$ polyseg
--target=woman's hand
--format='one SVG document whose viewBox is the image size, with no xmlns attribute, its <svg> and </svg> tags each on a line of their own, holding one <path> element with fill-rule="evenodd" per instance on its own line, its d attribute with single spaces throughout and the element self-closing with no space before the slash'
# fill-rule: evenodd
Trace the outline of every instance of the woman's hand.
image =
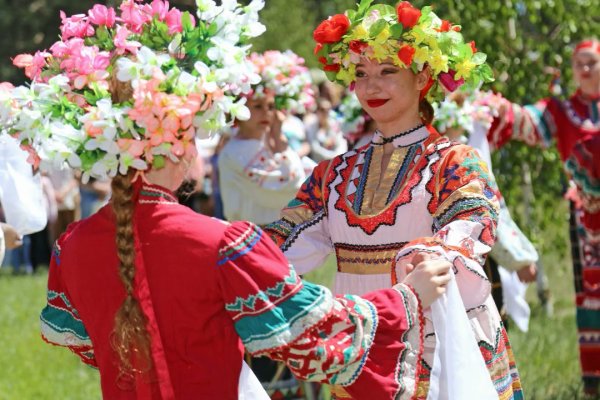
<svg viewBox="0 0 600 400">
<path fill-rule="evenodd" d="M 524 267 L 517 271 L 517 275 L 519 279 L 522 283 L 530 283 L 535 281 L 537 276 L 537 267 L 536 263 L 531 263 L 531 264 Z"/>
<path fill-rule="evenodd" d="M 407 270 L 408 274 L 402 283 L 410 285 L 416 292 L 421 301 L 422 307 L 427 308 L 440 296 L 446 291 L 446 286 L 451 278 L 450 272 L 452 264 L 447 260 L 439 258 L 434 260 L 431 255 L 424 253 L 419 253 L 413 258 L 412 263 L 407 265 Z"/>
<path fill-rule="evenodd" d="M 3 230 L 6 248 L 10 250 L 18 247 L 22 245 L 22 239 L 14 228 L 10 225 L 4 223 L 0 223 L 1 227 L 0 228 Z"/>
</svg>

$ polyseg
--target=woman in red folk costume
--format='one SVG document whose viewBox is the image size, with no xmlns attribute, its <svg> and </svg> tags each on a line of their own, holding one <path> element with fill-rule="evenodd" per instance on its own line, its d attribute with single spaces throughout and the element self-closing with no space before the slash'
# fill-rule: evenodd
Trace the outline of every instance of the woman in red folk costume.
<svg viewBox="0 0 600 400">
<path fill-rule="evenodd" d="M 227 223 L 197 214 L 176 202 L 173 192 L 183 181 L 196 153 L 194 136 L 211 129 L 222 129 L 249 112 L 236 97 L 251 90 L 247 83 L 253 73 L 244 62 L 247 38 L 263 31 L 256 15 L 264 4 L 257 0 L 244 7 L 230 1 L 219 7 L 206 0 L 196 19 L 158 0 L 150 4 L 125 0 L 119 12 L 98 4 L 87 14 L 63 18 L 62 39 L 47 53 L 19 57 L 32 81 L 29 86 L 11 88 L 0 84 L 0 132 L 17 136 L 42 171 L 54 165 L 81 169 L 83 178 L 113 178 L 111 203 L 88 218 L 71 224 L 55 245 L 49 272 L 47 305 L 41 313 L 42 336 L 47 342 L 69 348 L 87 364 L 99 368 L 103 397 L 107 399 L 244 399 L 261 400 L 269 398 L 242 361 L 244 351 L 286 361 L 293 372 L 302 379 L 343 384 L 356 398 L 393 399 L 404 389 L 395 379 L 398 360 L 404 369 L 413 369 L 420 358 L 420 348 L 412 345 L 423 332 L 423 309 L 446 290 L 451 264 L 441 259 L 419 263 L 400 285 L 361 297 L 351 295 L 335 297 L 326 288 L 303 282 L 272 241 L 257 226 L 247 222 Z"/>
<path fill-rule="evenodd" d="M 478 399 L 522 399 L 522 389 L 506 333 L 490 294 L 490 284 L 481 266 L 494 243 L 498 209 L 494 183 L 484 163 L 473 149 L 442 137 L 431 125 L 433 112 L 430 102 L 463 85 L 472 88 L 493 78 L 484 53 L 477 52 L 473 42 L 465 44 L 459 27 L 441 19 L 428 7 L 417 9 L 405 1 L 394 7 L 362 1 L 357 8 L 331 17 L 314 30 L 315 51 L 328 77 L 354 89 L 361 104 L 375 122 L 378 129 L 369 144 L 320 163 L 282 213 L 282 218 L 267 227 L 267 231 L 300 273 L 305 273 L 322 265 L 328 254 L 334 251 L 338 260 L 334 291 L 359 294 L 389 286 L 404 277 L 406 264 L 427 254 L 435 254 L 453 262 L 455 275 L 446 296 L 427 310 L 422 362 L 413 370 L 399 368 L 398 380 L 417 384 L 406 389 L 411 398 Z M 336 398 L 352 398 L 342 388 L 333 387 Z M 449 348 L 451 342 L 460 337 L 462 345 Z"/>
<path fill-rule="evenodd" d="M 596 38 L 579 43 L 575 48 L 572 58 L 572 65 L 577 91 L 566 101 L 554 97 L 541 100 L 532 105 L 523 106 L 506 101 L 499 107 L 500 115 L 495 120 L 488 134 L 489 141 L 498 148 L 511 139 L 524 141 L 528 145 L 547 147 L 555 143 L 568 174 L 576 184 L 576 189 L 568 191 L 571 202 L 571 214 L 570 225 L 579 335 L 580 358 L 585 390 L 589 394 L 598 394 L 600 379 L 600 207 L 597 202 L 600 192 L 600 159 L 598 155 L 600 136 L 600 43 Z"/>
</svg>

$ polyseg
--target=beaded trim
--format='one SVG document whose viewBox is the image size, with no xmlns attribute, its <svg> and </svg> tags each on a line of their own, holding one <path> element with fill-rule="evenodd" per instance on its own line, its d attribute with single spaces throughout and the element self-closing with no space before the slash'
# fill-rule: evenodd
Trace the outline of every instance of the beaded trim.
<svg viewBox="0 0 600 400">
<path fill-rule="evenodd" d="M 384 145 L 392 142 L 397 139 L 410 134 L 424 127 L 425 125 L 423 124 L 419 124 L 419 125 L 409 130 L 400 133 L 390 137 L 385 137 L 381 136 L 380 143 L 379 141 L 377 142 L 373 141 L 374 146 L 375 145 Z M 381 132 L 377 131 L 377 132 L 381 134 Z"/>
</svg>

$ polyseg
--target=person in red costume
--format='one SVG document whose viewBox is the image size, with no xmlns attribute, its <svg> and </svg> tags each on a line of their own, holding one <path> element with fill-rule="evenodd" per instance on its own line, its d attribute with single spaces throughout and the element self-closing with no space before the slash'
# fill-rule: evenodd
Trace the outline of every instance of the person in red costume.
<svg viewBox="0 0 600 400">
<path fill-rule="evenodd" d="M 554 97 L 543 99 L 532 105 L 521 106 L 504 100 L 504 104 L 499 107 L 499 115 L 494 121 L 488 135 L 490 143 L 498 147 L 513 139 L 524 141 L 527 145 L 535 145 L 543 147 L 556 146 L 569 176 L 575 184 L 568 194 L 571 201 L 570 236 L 571 240 L 574 278 L 575 282 L 580 359 L 585 392 L 591 395 L 598 395 L 600 380 L 600 208 L 598 200 L 600 196 L 600 160 L 598 156 L 600 148 L 600 42 L 595 38 L 577 43 L 572 58 L 572 67 L 577 89 L 566 101 Z"/>
</svg>

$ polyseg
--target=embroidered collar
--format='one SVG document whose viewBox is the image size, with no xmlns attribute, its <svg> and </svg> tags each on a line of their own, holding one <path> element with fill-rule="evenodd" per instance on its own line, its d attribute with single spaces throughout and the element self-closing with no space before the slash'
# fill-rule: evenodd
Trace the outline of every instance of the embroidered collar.
<svg viewBox="0 0 600 400">
<path fill-rule="evenodd" d="M 391 137 L 385 137 L 381 132 L 377 130 L 374 134 L 371 143 L 374 145 L 383 145 L 387 143 L 392 143 L 394 147 L 398 148 L 401 147 L 407 147 L 420 142 L 426 139 L 430 134 L 430 133 L 426 126 L 421 124 L 416 127 L 404 132 L 398 134 Z"/>
<path fill-rule="evenodd" d="M 139 194 L 138 203 L 143 204 L 168 203 L 167 204 L 179 203 L 177 199 L 171 191 L 161 186 L 149 184 L 143 184 L 140 189 Z"/>
</svg>

